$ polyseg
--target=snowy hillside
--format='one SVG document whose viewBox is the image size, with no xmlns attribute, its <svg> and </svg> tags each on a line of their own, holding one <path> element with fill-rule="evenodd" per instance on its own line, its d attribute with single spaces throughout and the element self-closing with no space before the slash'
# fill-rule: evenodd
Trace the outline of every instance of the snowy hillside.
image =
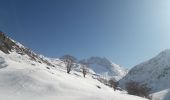
<svg viewBox="0 0 170 100">
<path fill-rule="evenodd" d="M 170 98 L 170 89 L 164 89 L 166 90 L 162 90 L 158 92 L 152 93 L 154 94 L 150 94 L 152 95 L 152 100 L 169 100 Z"/>
<path fill-rule="evenodd" d="M 96 57 L 90 57 L 90 58 L 82 60 L 84 62 L 97 74 L 102 75 L 102 77 L 108 78 L 112 78 L 116 80 L 118 80 L 125 76 L 127 74 L 127 70 L 126 70 L 122 67 L 119 65 L 113 63 L 107 59 L 106 58 Z"/>
<path fill-rule="evenodd" d="M 57 59 L 53 59 L 46 57 L 42 55 L 38 55 L 30 50 L 27 49 L 22 45 L 9 38 L 5 37 L 3 37 L 1 33 L 0 38 L 0 93 L 0 100 L 56 100 L 144 100 L 146 99 L 135 96 L 129 95 L 123 92 L 119 91 L 115 91 L 111 88 L 101 83 L 97 80 L 92 78 L 92 74 L 88 74 L 85 79 L 81 72 L 74 70 L 69 74 L 66 73 L 66 71 L 65 66 L 61 60 Z"/>
<path fill-rule="evenodd" d="M 146 83 L 151 89 L 152 87 L 152 93 L 159 92 L 164 95 L 168 97 L 169 96 L 165 94 L 170 94 L 170 91 L 167 91 L 170 87 L 170 50 L 166 50 L 162 52 L 155 57 L 147 61 L 135 66 L 135 67 L 131 69 L 127 75 L 121 80 L 120 81 L 120 86 L 124 87 L 126 82 L 132 80 L 142 83 L 140 84 Z M 163 96 L 161 100 L 170 100 L 168 99 L 163 99 Z M 160 92 L 162 91 L 166 91 L 167 92 Z"/>
<path fill-rule="evenodd" d="M 32 62 L 34 61 L 30 60 L 28 56 L 25 56 L 12 52 L 9 54 L 4 54 L 4 53 L 0 51 L 0 83 L 0 100 L 31 100 L 44 100 L 76 100 L 114 100 L 127 100 L 127 98 L 130 100 L 145 100 L 142 98 L 125 94 L 123 94 L 119 91 L 114 92 L 113 89 L 110 88 L 104 85 L 98 81 L 94 79 L 89 75 L 88 74 L 87 78 L 83 78 L 82 74 L 80 72 L 72 71 L 71 74 L 67 74 L 65 69 L 60 69 L 60 66 L 52 67 L 45 64 L 41 64 L 37 62 Z"/>
</svg>

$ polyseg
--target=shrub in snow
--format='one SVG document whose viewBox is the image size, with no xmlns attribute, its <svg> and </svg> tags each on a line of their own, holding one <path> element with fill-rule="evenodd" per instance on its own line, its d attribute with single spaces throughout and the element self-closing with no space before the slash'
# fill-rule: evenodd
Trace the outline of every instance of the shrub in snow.
<svg viewBox="0 0 170 100">
<path fill-rule="evenodd" d="M 82 72 L 84 77 L 85 77 L 88 71 L 87 67 L 84 65 L 82 67 Z"/>
<path fill-rule="evenodd" d="M 76 58 L 70 55 L 65 55 L 60 58 L 65 64 L 67 69 L 67 73 L 70 73 L 72 67 L 76 61 Z"/>
<path fill-rule="evenodd" d="M 116 80 L 111 79 L 109 80 L 109 84 L 113 89 L 114 87 L 114 92 L 118 86 L 118 82 L 114 81 Z"/>
<path fill-rule="evenodd" d="M 81 67 L 84 78 L 85 78 L 86 75 L 89 71 L 87 67 L 89 65 L 83 61 L 78 62 L 81 64 Z"/>
<path fill-rule="evenodd" d="M 141 84 L 140 86 L 139 82 L 131 81 L 130 81 L 126 83 L 126 89 L 128 93 L 128 94 L 135 95 L 147 98 L 149 98 L 149 93 L 151 90 L 152 89 L 148 87 L 147 84 Z"/>
</svg>

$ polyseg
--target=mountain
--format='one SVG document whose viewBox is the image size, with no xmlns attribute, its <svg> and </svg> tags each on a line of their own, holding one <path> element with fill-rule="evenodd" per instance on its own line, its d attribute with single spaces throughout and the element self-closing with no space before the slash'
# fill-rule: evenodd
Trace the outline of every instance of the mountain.
<svg viewBox="0 0 170 100">
<path fill-rule="evenodd" d="M 167 89 L 170 89 L 170 57 L 170 50 L 168 49 L 166 50 L 165 50 L 160 53 L 155 57 L 138 65 L 137 65 L 131 69 L 127 75 L 122 79 L 120 81 L 120 86 L 124 88 L 125 87 L 125 83 L 131 80 L 138 82 L 140 82 L 142 84 L 146 83 L 152 90 L 151 92 L 154 93 L 152 94 L 158 93 L 156 94 L 161 93 L 161 95 L 165 95 L 161 98 L 159 96 L 159 100 L 169 100 L 167 99 L 162 99 L 167 97 L 165 96 L 170 96 L 170 95 L 166 95 L 167 94 L 169 93 L 170 94 L 170 91 Z M 168 92 L 161 92 L 159 91 L 164 91 L 165 90 Z M 165 93 L 167 93 L 166 94 L 162 94 Z"/>
<path fill-rule="evenodd" d="M 97 80 L 92 77 L 92 74 L 88 74 L 85 79 L 81 72 L 73 70 L 72 70 L 70 74 L 66 74 L 66 67 L 63 62 L 59 59 L 55 58 L 49 58 L 35 53 L 30 49 L 29 49 L 17 42 L 6 36 L 5 35 L 5 34 L 1 32 L 0 35 L 0 100 L 56 100 L 110 100 L 147 100 L 145 99 L 140 97 L 129 95 L 123 92 L 119 91 L 115 91 L 111 88 L 103 84 Z"/>
<path fill-rule="evenodd" d="M 42 55 L 37 54 L 32 51 L 31 49 L 27 48 L 21 44 L 17 42 L 6 36 L 5 35 L 3 32 L 0 32 L 0 50 L 7 54 L 8 54 L 13 51 L 17 52 L 19 54 L 23 55 L 27 55 L 29 58 L 30 59 L 36 62 L 43 63 L 48 64 L 46 65 L 53 66 L 58 65 L 58 62 L 62 63 L 59 59 L 55 58 L 51 58 L 45 57 Z M 121 79 L 124 76 L 126 75 L 127 71 L 120 66 L 116 64 L 112 63 L 107 59 L 105 58 L 96 57 L 92 57 L 85 60 L 86 59 L 82 60 L 85 61 L 89 65 L 91 69 L 89 69 L 92 74 L 94 72 L 100 75 L 104 76 L 108 78 L 115 78 L 113 79 L 117 80 Z M 76 71 L 76 68 L 75 69 Z"/>
<path fill-rule="evenodd" d="M 106 78 L 112 78 L 116 80 L 117 81 L 119 80 L 127 74 L 127 70 L 126 70 L 122 67 L 121 66 L 114 63 L 113 63 L 106 58 L 96 57 L 92 57 L 85 59 L 81 60 L 81 62 L 83 62 L 87 64 L 95 73 L 102 76 Z"/>
</svg>

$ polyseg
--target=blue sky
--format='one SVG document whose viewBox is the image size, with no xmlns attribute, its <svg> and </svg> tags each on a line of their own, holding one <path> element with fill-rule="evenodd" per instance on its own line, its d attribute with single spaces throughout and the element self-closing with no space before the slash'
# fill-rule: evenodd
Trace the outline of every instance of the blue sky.
<svg viewBox="0 0 170 100">
<path fill-rule="evenodd" d="M 170 0 L 0 0 L 0 30 L 4 32 L 11 37 L 37 52 L 45 55 L 51 57 L 59 57 L 65 54 L 71 54 L 80 59 L 92 56 L 97 56 L 106 57 L 112 61 L 125 67 L 130 68 L 137 64 L 149 59 L 157 54 L 163 50 L 170 48 Z"/>
</svg>

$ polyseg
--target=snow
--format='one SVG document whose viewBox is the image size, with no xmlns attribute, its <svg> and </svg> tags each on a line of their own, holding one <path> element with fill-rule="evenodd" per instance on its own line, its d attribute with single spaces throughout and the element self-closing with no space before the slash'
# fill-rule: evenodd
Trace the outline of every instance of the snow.
<svg viewBox="0 0 170 100">
<path fill-rule="evenodd" d="M 156 98 L 153 96 L 155 96 L 158 94 L 162 95 L 162 97 L 157 100 L 168 100 L 169 99 L 164 99 L 163 96 L 164 95 L 166 95 L 167 96 L 169 92 L 164 92 L 167 91 L 165 90 L 170 88 L 170 56 L 170 50 L 168 49 L 166 50 L 165 50 L 160 53 L 155 57 L 138 65 L 137 65 L 131 69 L 127 75 L 119 82 L 121 87 L 124 88 L 125 88 L 125 83 L 131 80 L 139 82 L 142 84 L 145 83 L 152 89 L 151 93 L 156 94 L 151 97 Z M 158 99 L 154 99 L 152 100 L 156 100 Z"/>
<path fill-rule="evenodd" d="M 8 37 L 9 39 L 21 48 L 25 48 L 25 46 L 24 46 L 20 43 Z"/>
<path fill-rule="evenodd" d="M 114 91 L 109 87 L 106 86 L 95 79 L 94 80 L 90 74 L 85 78 L 84 79 L 82 73 L 73 70 L 70 74 L 67 74 L 65 69 L 60 65 L 62 65 L 60 60 L 59 59 L 52 60 L 50 61 L 54 63 L 55 63 L 55 67 L 52 67 L 47 65 L 43 63 L 39 63 L 35 61 L 30 60 L 28 56 L 26 55 L 20 55 L 15 52 L 11 52 L 10 54 L 4 54 L 4 53 L 0 51 L 0 100 L 54 100 L 147 100 L 145 99 L 140 97 L 129 95 L 123 92 L 119 91 Z M 102 88 L 97 88 L 100 87 Z"/>
<path fill-rule="evenodd" d="M 82 61 L 88 64 L 88 65 L 95 73 L 99 75 L 105 79 L 109 79 L 111 78 L 116 80 L 117 81 L 119 80 L 127 74 L 127 70 L 126 70 L 122 67 L 121 66 L 114 63 L 113 63 L 106 58 L 96 57 L 91 57 L 87 59 L 83 59 Z"/>
<path fill-rule="evenodd" d="M 169 100 L 170 98 L 170 89 L 166 89 L 161 91 L 160 91 L 152 94 L 152 100 Z"/>
</svg>

